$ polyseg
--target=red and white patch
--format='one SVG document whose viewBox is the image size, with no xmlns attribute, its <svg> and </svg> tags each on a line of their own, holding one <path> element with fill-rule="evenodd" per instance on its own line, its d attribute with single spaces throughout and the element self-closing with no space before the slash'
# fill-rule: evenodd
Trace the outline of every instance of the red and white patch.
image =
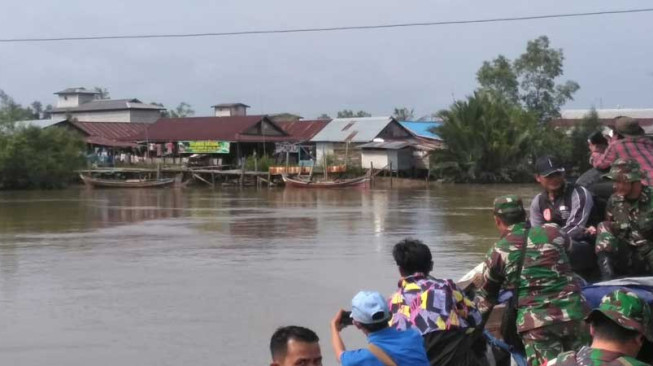
<svg viewBox="0 0 653 366">
<path fill-rule="evenodd" d="M 552 212 L 550 208 L 546 208 L 543 212 L 543 216 L 546 221 L 551 221 L 552 216 Z"/>
</svg>

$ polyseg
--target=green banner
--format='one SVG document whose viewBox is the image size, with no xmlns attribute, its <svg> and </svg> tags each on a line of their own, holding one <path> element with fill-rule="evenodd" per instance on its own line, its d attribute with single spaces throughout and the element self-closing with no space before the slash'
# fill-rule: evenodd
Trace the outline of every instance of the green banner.
<svg viewBox="0 0 653 366">
<path fill-rule="evenodd" d="M 181 153 L 204 154 L 228 154 L 230 150 L 230 143 L 222 141 L 204 140 L 206 141 L 178 141 L 178 152 Z"/>
</svg>

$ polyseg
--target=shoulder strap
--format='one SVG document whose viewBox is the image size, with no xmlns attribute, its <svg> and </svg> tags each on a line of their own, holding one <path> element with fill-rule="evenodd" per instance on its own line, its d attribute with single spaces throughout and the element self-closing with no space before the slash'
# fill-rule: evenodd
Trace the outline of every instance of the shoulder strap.
<svg viewBox="0 0 653 366">
<path fill-rule="evenodd" d="M 520 256 L 518 260 L 518 265 L 516 275 L 516 280 L 514 292 L 513 297 L 514 299 L 515 309 L 518 305 L 519 291 L 520 279 L 523 267 L 525 261 L 526 251 L 528 243 L 528 239 L 530 228 L 526 228 L 525 233 L 525 240 L 520 251 Z"/>
<path fill-rule="evenodd" d="M 392 360 L 388 354 L 379 347 L 372 343 L 371 342 L 368 346 L 368 350 L 376 357 L 386 366 L 397 366 L 397 364 Z"/>
</svg>

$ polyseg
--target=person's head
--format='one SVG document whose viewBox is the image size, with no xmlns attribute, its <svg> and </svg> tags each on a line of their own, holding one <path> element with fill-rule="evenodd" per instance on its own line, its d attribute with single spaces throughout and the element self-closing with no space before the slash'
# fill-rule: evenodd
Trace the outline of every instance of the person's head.
<svg viewBox="0 0 653 366">
<path fill-rule="evenodd" d="M 354 296 L 351 303 L 352 305 L 351 315 L 354 325 L 366 334 L 372 333 L 389 327 L 389 321 L 391 316 L 386 299 L 378 292 L 370 291 L 361 291 Z"/>
<path fill-rule="evenodd" d="M 399 269 L 401 276 L 408 276 L 417 273 L 429 274 L 433 267 L 432 255 L 429 247 L 419 240 L 407 238 L 394 245 L 392 255 Z"/>
<path fill-rule="evenodd" d="M 638 120 L 625 116 L 619 116 L 614 119 L 615 125 L 615 130 L 619 135 L 627 137 L 643 136 L 645 132 L 640 126 Z"/>
<path fill-rule="evenodd" d="M 611 348 L 620 349 L 625 354 L 633 356 L 637 355 L 645 339 L 653 342 L 653 326 L 651 322 L 651 310 L 648 304 L 633 292 L 623 289 L 619 289 L 603 297 L 600 306 L 591 312 L 586 319 L 590 324 L 590 329 L 593 339 L 593 346 L 598 348 L 607 346 Z"/>
<path fill-rule="evenodd" d="M 537 159 L 535 165 L 535 179 L 541 185 L 543 189 L 550 193 L 558 191 L 564 186 L 565 178 L 565 170 L 561 163 L 553 156 L 544 156 Z"/>
<path fill-rule="evenodd" d="M 594 132 L 588 136 L 588 144 L 594 145 L 597 146 L 602 146 L 604 147 L 608 145 L 608 141 L 604 136 L 601 131 L 596 131 Z"/>
<path fill-rule="evenodd" d="M 496 227 L 502 232 L 506 230 L 510 226 L 516 224 L 526 222 L 526 215 L 521 198 L 515 195 L 505 195 L 495 198 L 493 205 L 493 213 Z"/>
<path fill-rule="evenodd" d="M 605 177 L 613 180 L 614 193 L 620 196 L 623 196 L 629 199 L 636 199 L 640 196 L 642 189 L 641 179 L 643 174 L 638 163 L 634 160 L 630 159 L 616 159 L 613 163 L 609 172 L 605 176 Z"/>
<path fill-rule="evenodd" d="M 298 326 L 285 326 L 277 329 L 271 337 L 270 348 L 272 359 L 271 366 L 322 366 L 322 359 L 318 336 L 310 329 Z"/>
</svg>

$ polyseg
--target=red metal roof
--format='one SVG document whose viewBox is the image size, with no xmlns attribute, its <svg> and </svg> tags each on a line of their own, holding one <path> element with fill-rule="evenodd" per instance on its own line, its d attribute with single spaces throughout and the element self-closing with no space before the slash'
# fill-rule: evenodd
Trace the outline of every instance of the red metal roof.
<svg viewBox="0 0 653 366">
<path fill-rule="evenodd" d="M 90 136 L 99 136 L 108 139 L 119 140 L 133 136 L 145 130 L 151 123 L 116 122 L 78 122 L 74 121 L 70 123 Z"/>
<path fill-rule="evenodd" d="M 583 119 L 564 119 L 560 118 L 560 119 L 551 120 L 550 124 L 555 127 L 570 127 L 582 124 Z M 641 127 L 652 126 L 653 124 L 653 118 L 637 118 L 638 122 Z M 614 119 L 599 119 L 600 123 L 605 126 L 609 126 L 613 127 L 615 122 L 614 123 Z"/>
<path fill-rule="evenodd" d="M 288 141 L 292 138 L 289 136 L 248 135 L 243 133 L 261 122 L 265 121 L 285 132 L 284 130 L 264 116 L 236 116 L 234 117 L 201 117 L 179 118 L 163 118 L 152 124 L 145 130 L 131 137 L 131 140 L 160 142 L 190 140 L 216 140 L 234 142 L 265 142 Z"/>
<path fill-rule="evenodd" d="M 276 122 L 276 124 L 286 131 L 292 138 L 294 142 L 295 141 L 301 142 L 302 141 L 308 141 L 311 139 L 328 124 L 331 120 L 301 120 L 299 121 L 284 121 Z"/>
</svg>

